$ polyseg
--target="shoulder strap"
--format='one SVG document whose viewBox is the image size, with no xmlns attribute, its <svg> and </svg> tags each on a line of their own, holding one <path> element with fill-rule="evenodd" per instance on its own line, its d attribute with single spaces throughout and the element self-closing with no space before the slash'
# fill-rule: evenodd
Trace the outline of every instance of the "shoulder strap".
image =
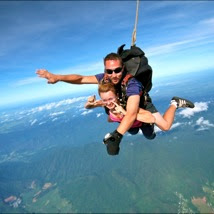
<svg viewBox="0 0 214 214">
<path fill-rule="evenodd" d="M 128 74 L 123 78 L 122 85 L 126 86 L 129 80 L 129 79 L 133 78 L 133 75 L 132 74 Z"/>
</svg>

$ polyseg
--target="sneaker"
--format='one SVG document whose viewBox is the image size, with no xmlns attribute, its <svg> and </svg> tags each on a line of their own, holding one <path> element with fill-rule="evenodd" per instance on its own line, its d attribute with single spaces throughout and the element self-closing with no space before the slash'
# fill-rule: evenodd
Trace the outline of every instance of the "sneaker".
<svg viewBox="0 0 214 214">
<path fill-rule="evenodd" d="M 176 102 L 177 106 L 177 110 L 179 108 L 187 108 L 185 107 L 190 108 L 194 108 L 195 107 L 193 103 L 190 101 L 186 99 L 178 97 L 174 97 L 171 99 L 171 103 L 174 102 Z"/>
</svg>

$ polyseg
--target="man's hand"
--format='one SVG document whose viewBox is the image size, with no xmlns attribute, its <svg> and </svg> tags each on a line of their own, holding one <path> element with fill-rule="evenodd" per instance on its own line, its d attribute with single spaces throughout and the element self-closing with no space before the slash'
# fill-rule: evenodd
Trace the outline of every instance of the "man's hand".
<svg viewBox="0 0 214 214">
<path fill-rule="evenodd" d="M 47 79 L 49 84 L 53 84 L 58 82 L 59 80 L 57 76 L 58 75 L 55 75 L 49 72 L 45 69 L 38 69 L 36 72 L 37 75 L 42 78 L 46 78 Z"/>
<path fill-rule="evenodd" d="M 120 148 L 119 145 L 122 139 L 123 135 L 121 134 L 116 130 L 114 132 L 106 134 L 103 140 L 103 143 L 106 145 L 108 154 L 111 155 L 118 155 L 119 153 Z"/>
</svg>

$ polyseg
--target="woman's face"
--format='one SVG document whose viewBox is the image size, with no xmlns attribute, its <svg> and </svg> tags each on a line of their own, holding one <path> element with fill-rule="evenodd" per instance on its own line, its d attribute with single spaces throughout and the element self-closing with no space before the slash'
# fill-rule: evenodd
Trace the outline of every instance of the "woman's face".
<svg viewBox="0 0 214 214">
<path fill-rule="evenodd" d="M 109 92 L 102 92 L 100 93 L 100 97 L 102 100 L 104 104 L 107 108 L 111 110 L 112 109 L 116 106 L 115 105 L 113 102 L 116 102 L 117 99 L 115 94 L 111 91 L 107 91 Z"/>
</svg>

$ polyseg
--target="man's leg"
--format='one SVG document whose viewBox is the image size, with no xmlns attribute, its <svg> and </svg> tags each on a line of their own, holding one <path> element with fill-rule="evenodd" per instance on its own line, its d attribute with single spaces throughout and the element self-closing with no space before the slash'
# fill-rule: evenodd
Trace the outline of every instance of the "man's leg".
<svg viewBox="0 0 214 214">
<path fill-rule="evenodd" d="M 128 133 L 132 134 L 130 135 L 135 135 L 139 132 L 139 128 L 137 127 L 135 128 L 130 128 L 128 131 Z"/>
<path fill-rule="evenodd" d="M 155 138 L 156 136 L 154 129 L 154 124 L 145 123 L 144 122 L 140 128 L 142 130 L 143 134 L 146 138 L 151 140 Z M 158 113 L 158 111 L 154 105 L 153 105 L 151 97 L 147 93 L 147 98 L 145 103 L 143 99 L 143 105 L 141 107 L 146 110 L 147 110 L 153 114 L 155 116 L 154 114 Z"/>
<path fill-rule="evenodd" d="M 141 127 L 139 128 L 142 130 L 143 134 L 147 139 L 151 140 L 155 138 L 156 136 L 156 134 L 154 130 L 154 124 L 143 123 Z"/>
</svg>

